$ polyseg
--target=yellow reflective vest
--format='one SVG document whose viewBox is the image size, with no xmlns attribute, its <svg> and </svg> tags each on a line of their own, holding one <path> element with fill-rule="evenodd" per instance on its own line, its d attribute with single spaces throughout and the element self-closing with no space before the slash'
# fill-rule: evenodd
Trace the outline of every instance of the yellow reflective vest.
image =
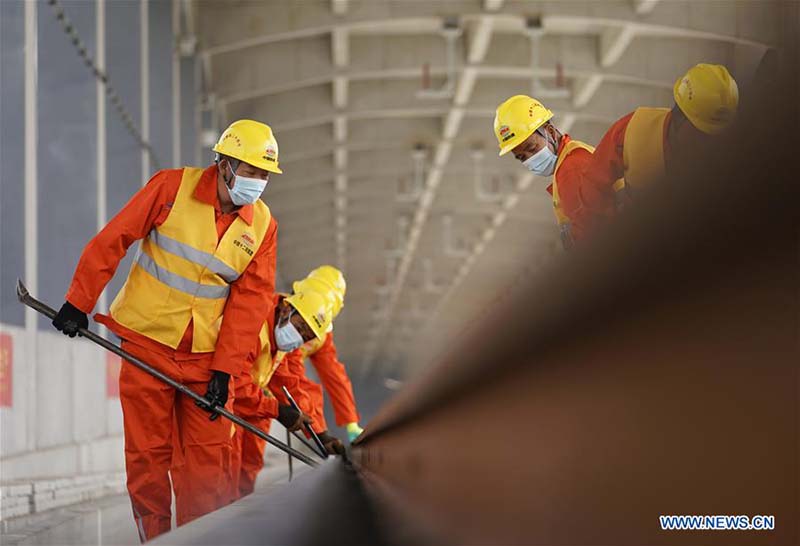
<svg viewBox="0 0 800 546">
<path fill-rule="evenodd" d="M 269 324 L 267 321 L 262 327 L 259 336 L 261 351 L 251 367 L 251 376 L 255 384 L 260 388 L 268 392 L 267 386 L 275 371 L 281 363 L 287 353 L 279 350 L 272 354 L 272 350 L 269 333 Z"/>
<path fill-rule="evenodd" d="M 127 279 L 110 308 L 110 315 L 121 325 L 172 348 L 177 348 L 191 320 L 193 324 L 192 353 L 214 352 L 225 305 L 232 283 L 244 272 L 264 239 L 271 219 L 269 208 L 260 200 L 255 203 L 252 226 L 237 216 L 220 241 L 217 235 L 214 206 L 197 200 L 194 193 L 203 173 L 202 169 L 186 167 L 183 171 L 180 187 L 166 221 L 153 229 L 142 242 Z"/>
<path fill-rule="evenodd" d="M 648 185 L 653 181 L 663 177 L 665 173 L 664 150 L 664 124 L 670 111 L 668 108 L 657 108 L 641 107 L 636 109 L 627 126 L 623 143 L 623 151 L 624 177 L 626 185 L 634 189 Z"/>
</svg>

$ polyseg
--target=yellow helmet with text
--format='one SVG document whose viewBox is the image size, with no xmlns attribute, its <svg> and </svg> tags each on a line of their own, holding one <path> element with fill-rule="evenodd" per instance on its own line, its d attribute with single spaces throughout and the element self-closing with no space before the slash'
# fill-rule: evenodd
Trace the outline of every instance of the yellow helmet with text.
<svg viewBox="0 0 800 546">
<path fill-rule="evenodd" d="M 323 340 L 329 330 L 332 323 L 333 312 L 331 304 L 328 298 L 322 293 L 312 290 L 308 290 L 303 292 L 295 292 L 285 298 L 285 301 L 293 307 L 309 326 L 319 340 Z"/>
<path fill-rule="evenodd" d="M 527 139 L 532 134 L 553 117 L 553 113 L 537 100 L 525 95 L 516 95 L 511 97 L 498 106 L 494 122 L 494 130 L 500 150 L 499 155 L 505 155 Z"/>
<path fill-rule="evenodd" d="M 689 69 L 685 75 L 676 81 L 674 88 L 674 98 L 677 105 L 689 121 L 701 132 L 712 135 L 720 133 L 733 123 L 737 113 L 739 97 L 737 83 L 723 65 L 703 64 L 701 63 Z"/>
<path fill-rule="evenodd" d="M 233 122 L 221 135 L 213 150 L 219 154 L 239 160 L 261 169 L 274 173 L 281 174 L 278 162 L 279 151 L 277 141 L 270 127 L 263 123 L 251 120 L 244 119 Z"/>
</svg>

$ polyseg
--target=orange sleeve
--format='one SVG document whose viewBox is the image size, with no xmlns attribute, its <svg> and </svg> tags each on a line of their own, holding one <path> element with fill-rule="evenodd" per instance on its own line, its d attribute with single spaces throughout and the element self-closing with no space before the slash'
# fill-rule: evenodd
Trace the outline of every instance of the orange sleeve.
<svg viewBox="0 0 800 546">
<path fill-rule="evenodd" d="M 333 407 L 337 425 L 342 426 L 352 422 L 359 422 L 359 416 L 357 411 L 351 382 L 346 372 L 345 367 L 338 359 L 333 333 L 327 335 L 325 342 L 320 349 L 309 358 L 315 368 L 325 390 L 330 397 Z"/>
<path fill-rule="evenodd" d="M 306 376 L 305 371 L 304 358 L 302 353 L 299 349 L 287 354 L 279 367 L 284 369 L 284 374 L 277 380 L 284 382 L 286 387 L 304 414 L 312 418 L 312 428 L 315 432 L 320 433 L 328 429 L 323 414 L 323 399 L 321 387 Z M 284 398 L 282 391 L 279 398 Z"/>
<path fill-rule="evenodd" d="M 624 176 L 624 162 L 623 157 L 625 132 L 633 113 L 630 113 L 613 124 L 603 137 L 592 155 L 592 159 L 585 172 L 584 179 L 579 190 L 583 204 L 590 209 L 606 212 L 610 203 L 613 209 L 614 195 L 614 182 Z"/>
<path fill-rule="evenodd" d="M 180 185 L 182 170 L 163 170 L 156 173 L 145 186 L 138 191 L 130 200 L 85 247 L 77 266 L 70 286 L 65 296 L 66 300 L 79 309 L 87 314 L 91 312 L 105 287 L 113 276 L 120 262 L 131 245 L 136 241 L 144 238 L 154 226 L 165 221 Z"/>
<path fill-rule="evenodd" d="M 307 375 L 303 374 L 301 378 L 301 388 L 309 397 L 309 409 L 310 413 L 306 412 L 312 419 L 312 428 L 318 433 L 328 430 L 327 424 L 324 415 L 324 398 L 322 388 L 319 384 L 311 380 Z"/>
<path fill-rule="evenodd" d="M 210 369 L 225 372 L 235 376 L 249 373 L 248 354 L 260 331 L 263 321 L 274 309 L 273 299 L 265 296 L 275 292 L 275 280 L 277 245 L 277 223 L 273 216 L 263 241 L 250 263 L 240 277 L 230 285 L 230 293 L 224 308 L 223 317 L 212 363 Z"/>
</svg>

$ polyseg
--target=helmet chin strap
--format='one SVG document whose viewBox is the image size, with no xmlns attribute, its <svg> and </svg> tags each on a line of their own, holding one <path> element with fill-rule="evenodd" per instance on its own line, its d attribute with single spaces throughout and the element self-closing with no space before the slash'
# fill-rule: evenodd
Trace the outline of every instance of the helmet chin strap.
<svg viewBox="0 0 800 546">
<path fill-rule="evenodd" d="M 545 138 L 547 145 L 553 144 L 553 153 L 557 153 L 558 149 L 558 139 L 552 139 L 550 133 L 545 128 L 541 128 L 536 130 Z"/>
<path fill-rule="evenodd" d="M 235 179 L 235 173 L 241 163 L 241 161 L 229 157 L 226 158 L 231 172 L 230 176 L 226 179 L 224 179 L 227 186 L 230 188 L 231 181 Z M 234 164 L 235 161 L 235 166 Z"/>
</svg>

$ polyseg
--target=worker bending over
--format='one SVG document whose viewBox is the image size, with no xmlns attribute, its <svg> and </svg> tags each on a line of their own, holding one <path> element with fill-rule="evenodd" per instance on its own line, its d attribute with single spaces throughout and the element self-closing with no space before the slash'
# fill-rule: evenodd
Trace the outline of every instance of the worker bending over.
<svg viewBox="0 0 800 546">
<path fill-rule="evenodd" d="M 63 305 L 53 321 L 55 327 L 74 338 L 79 328 L 88 326 L 88 315 L 128 249 L 138 239 L 142 243 L 124 285 L 111 305 L 109 315 L 96 314 L 94 318 L 122 338 L 122 348 L 209 399 L 214 407 L 233 408 L 228 396 L 233 377 L 240 373 L 262 324 L 251 317 L 266 316 L 272 301 L 263 296 L 274 291 L 277 236 L 277 224 L 266 205 L 259 198 L 272 173 L 279 173 L 277 143 L 269 125 L 244 119 L 230 125 L 214 147 L 216 163 L 204 169 L 190 167 L 159 171 L 85 247 Z M 200 408 L 190 399 L 123 359 L 119 382 L 124 427 L 127 485 L 140 538 L 143 542 L 170 530 L 172 490 L 168 473 L 176 441 L 180 443 L 186 480 L 175 491 L 178 526 L 224 505 L 233 425 L 211 412 L 213 407 Z"/>
<path fill-rule="evenodd" d="M 500 157 L 512 151 L 515 158 L 536 175 L 543 177 L 553 177 L 552 184 L 546 189 L 551 193 L 554 210 L 562 242 L 565 249 L 571 248 L 574 242 L 582 239 L 604 219 L 583 206 L 580 193 L 581 179 L 589 163 L 594 147 L 563 134 L 551 121 L 553 113 L 537 100 L 525 95 L 514 95 L 498 106 L 494 122 L 494 130 L 500 150 Z"/>
<path fill-rule="evenodd" d="M 310 413 L 311 402 L 301 385 L 300 379 L 303 369 L 302 357 L 296 349 L 306 342 L 322 338 L 332 321 L 332 307 L 325 295 L 309 289 L 288 296 L 273 293 L 269 295 L 274 312 L 269 315 L 263 325 L 257 343 L 252 343 L 248 356 L 251 372 L 247 377 L 237 378 L 233 412 L 267 433 L 272 419 L 276 418 L 290 431 L 299 430 L 312 419 L 289 406 L 281 387 L 286 387 L 300 407 L 306 412 Z M 231 502 L 253 492 L 257 475 L 263 467 L 265 440 L 239 428 L 234 433 L 230 471 L 231 477 L 229 485 Z M 335 452 L 333 445 L 329 451 Z"/>
<path fill-rule="evenodd" d="M 316 371 L 322 385 L 310 380 L 304 372 L 301 379 L 301 386 L 311 399 L 311 415 L 314 429 L 324 438 L 329 436 L 324 415 L 324 405 L 323 388 L 331 400 L 337 425 L 345 427 L 351 444 L 363 431 L 359 425 L 359 417 L 356 407 L 352 385 L 342 362 L 338 359 L 336 346 L 334 340 L 333 323 L 322 339 L 313 339 L 307 342 L 299 349 L 303 359 L 308 358 Z M 341 271 L 331 265 L 324 265 L 312 270 L 306 278 L 294 283 L 295 293 L 310 288 L 327 293 L 333 305 L 333 320 L 337 317 L 343 307 L 346 290 L 346 282 Z"/>
<path fill-rule="evenodd" d="M 675 103 L 672 109 L 641 107 L 614 123 L 600 141 L 591 159 L 580 191 L 584 206 L 599 214 L 607 214 L 615 207 L 614 182 L 624 176 L 626 192 L 634 194 L 637 189 L 646 187 L 669 172 L 673 160 L 688 149 L 722 132 L 734 122 L 738 106 L 738 86 L 728 71 L 723 65 L 698 64 L 676 81 L 673 91 Z"/>
</svg>

